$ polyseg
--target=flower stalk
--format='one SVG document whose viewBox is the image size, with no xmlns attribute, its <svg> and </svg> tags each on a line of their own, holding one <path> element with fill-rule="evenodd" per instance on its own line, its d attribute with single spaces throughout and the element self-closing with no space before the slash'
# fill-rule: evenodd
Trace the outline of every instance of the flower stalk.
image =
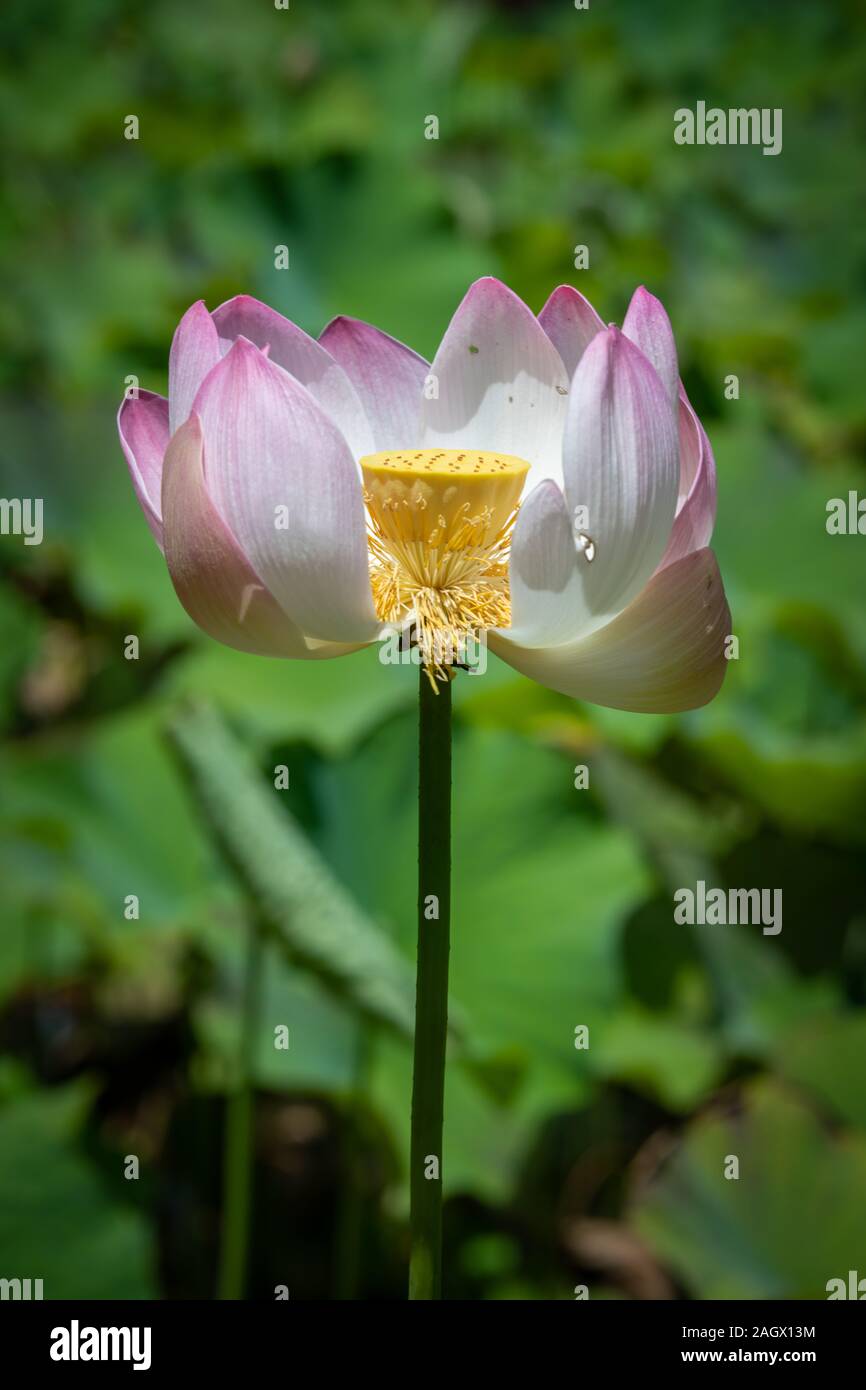
<svg viewBox="0 0 866 1390">
<path fill-rule="evenodd" d="M 244 1299 L 248 1264 L 253 1144 L 253 1081 L 256 1035 L 262 979 L 263 933 L 257 920 L 253 917 L 249 920 L 244 971 L 241 1030 L 236 1084 L 227 1101 L 223 1155 L 222 1223 L 218 1279 L 218 1299 L 232 1301 Z"/>
<path fill-rule="evenodd" d="M 409 1300 L 417 1301 L 441 1298 L 443 1127 L 450 934 L 451 708 L 451 680 L 431 682 L 422 666 L 419 689 L 419 849 L 417 966 L 410 1165 L 410 1216 L 411 1238 Z"/>
</svg>

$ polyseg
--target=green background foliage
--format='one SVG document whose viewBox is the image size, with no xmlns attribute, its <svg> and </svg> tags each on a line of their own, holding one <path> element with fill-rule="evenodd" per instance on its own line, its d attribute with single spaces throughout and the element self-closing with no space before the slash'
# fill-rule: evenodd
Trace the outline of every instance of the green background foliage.
<svg viewBox="0 0 866 1390">
<path fill-rule="evenodd" d="M 250 659 L 209 642 L 185 617 L 132 495 L 112 421 L 128 374 L 163 392 L 171 331 L 188 303 L 252 292 L 316 334 L 336 312 L 367 318 L 430 356 L 471 279 L 495 273 L 538 310 L 555 284 L 571 281 L 617 322 L 638 282 L 663 298 L 676 328 L 683 377 L 712 439 L 720 473 L 716 546 L 741 650 L 715 703 L 683 717 L 638 717 L 575 705 L 498 666 L 456 683 L 453 999 L 459 1027 L 447 1089 L 446 1295 L 473 1298 L 570 1298 L 579 1282 L 601 1297 L 814 1297 L 866 1260 L 866 619 L 863 536 L 828 536 L 826 501 L 864 487 L 866 313 L 862 160 L 866 38 L 854 0 L 602 4 L 341 0 L 340 5 L 84 0 L 43 14 L 24 0 L 7 0 L 0 18 L 0 117 L 3 121 L 0 492 L 45 500 L 45 544 L 1 538 L 0 1277 L 44 1277 L 46 1297 L 210 1296 L 219 1223 L 220 1132 L 236 1063 L 244 933 L 264 910 L 279 919 L 268 951 L 256 1052 L 256 1190 L 249 1296 L 402 1297 L 410 1063 L 402 982 L 414 953 L 414 673 L 381 666 L 374 651 L 325 664 Z M 239 878 L 222 854 L 251 838 L 240 820 L 217 833 L 168 732 L 193 700 L 211 711 L 197 733 L 199 782 L 220 773 L 230 741 L 245 768 L 228 808 L 274 799 L 268 846 L 301 829 L 323 859 L 323 892 L 354 903 L 310 953 L 311 913 L 293 919 L 287 867 L 263 864 L 264 840 Z M 698 102 L 783 109 L 784 151 L 674 145 L 673 111 Z M 671 894 L 701 877 L 714 885 L 783 889 L 784 929 L 676 927 Z M 290 767 L 290 791 L 273 792 L 273 767 Z M 123 660 L 125 634 L 140 636 L 140 661 Z M 574 790 L 574 765 L 590 766 L 590 790 Z M 126 1155 L 140 1156 L 140 1180 L 123 1179 Z M 273 269 L 277 244 L 290 247 L 290 270 Z M 126 115 L 139 116 L 140 139 L 122 138 Z M 277 1025 L 290 1027 L 290 1050 L 273 1049 Z M 722 1177 L 727 1155 L 739 1155 L 740 1179 Z M 577 244 L 590 247 L 589 269 L 572 267 Z M 123 899 L 135 893 L 142 915 L 126 921 Z"/>
</svg>

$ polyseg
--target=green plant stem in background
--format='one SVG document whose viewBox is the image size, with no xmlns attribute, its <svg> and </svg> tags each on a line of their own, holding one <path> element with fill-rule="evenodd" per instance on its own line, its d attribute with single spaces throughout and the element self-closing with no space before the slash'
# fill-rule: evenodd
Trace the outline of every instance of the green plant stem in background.
<svg viewBox="0 0 866 1390">
<path fill-rule="evenodd" d="M 434 690 L 423 668 L 420 672 L 419 736 L 419 850 L 417 970 L 410 1164 L 411 1242 L 409 1292 L 410 1300 L 436 1300 L 441 1296 L 442 1148 L 447 1021 L 450 914 L 451 730 L 451 682 L 438 683 Z"/>
<path fill-rule="evenodd" d="M 238 1077 L 227 1103 L 223 1157 L 222 1224 L 217 1298 L 221 1300 L 241 1300 L 245 1292 L 249 1244 L 253 1134 L 253 1075 L 264 949 L 263 931 L 253 915 L 249 921 L 244 975 Z"/>
<path fill-rule="evenodd" d="M 361 1247 L 364 1218 L 364 1153 L 365 1099 L 368 1085 L 373 1039 L 373 1025 L 364 1017 L 358 1023 L 351 1090 L 346 1099 L 342 1119 L 342 1158 L 343 1178 L 340 1190 L 337 1218 L 335 1298 L 341 1302 L 357 1299 L 361 1270 Z"/>
</svg>

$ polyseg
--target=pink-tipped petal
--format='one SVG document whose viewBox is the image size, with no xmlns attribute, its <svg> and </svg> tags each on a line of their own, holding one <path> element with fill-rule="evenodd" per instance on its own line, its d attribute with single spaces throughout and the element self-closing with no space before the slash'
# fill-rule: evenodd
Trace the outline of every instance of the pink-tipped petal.
<svg viewBox="0 0 866 1390">
<path fill-rule="evenodd" d="M 372 602 L 364 507 L 359 474 L 343 435 L 306 388 L 242 337 L 203 382 L 195 403 L 206 438 L 205 473 L 208 492 L 251 565 L 285 611 L 309 638 L 344 643 L 371 641 L 378 629 Z"/>
<path fill-rule="evenodd" d="M 426 360 L 397 340 L 371 325 L 356 319 L 340 316 L 330 321 L 318 340 L 344 369 L 361 399 L 372 431 L 376 451 L 414 447 L 420 438 L 420 415 L 424 382 L 431 368 Z"/>
<path fill-rule="evenodd" d="M 512 621 L 506 635 L 510 641 L 529 647 L 547 646 L 570 640 L 577 633 L 582 612 L 582 582 L 578 565 L 587 563 L 578 556 L 571 519 L 560 488 L 552 480 L 545 480 L 522 503 L 513 534 L 509 568 Z"/>
<path fill-rule="evenodd" d="M 675 410 L 679 395 L 679 374 L 675 341 L 672 327 L 666 311 L 660 301 L 641 286 L 634 293 L 624 320 L 622 331 L 641 351 L 656 370 Z"/>
<path fill-rule="evenodd" d="M 564 364 L 568 377 L 570 381 L 584 352 L 597 333 L 604 330 L 605 324 L 587 299 L 570 285 L 561 285 L 555 289 L 538 315 L 539 322 L 557 350 Z"/>
<path fill-rule="evenodd" d="M 244 337 L 261 349 L 267 349 L 271 361 L 281 367 L 305 387 L 342 432 L 356 460 L 374 450 L 373 439 L 365 411 L 354 387 L 343 368 L 326 348 L 281 314 L 248 295 L 239 295 L 217 308 L 213 315 L 223 352 L 227 352 L 237 338 Z"/>
<path fill-rule="evenodd" d="M 665 567 L 695 550 L 701 549 L 709 543 L 714 528 L 716 509 L 716 468 L 708 437 L 685 395 L 681 392 L 679 406 L 681 471 L 680 476 L 680 498 L 676 515 L 666 549 L 659 568 Z"/>
<path fill-rule="evenodd" d="M 455 313 L 431 365 L 431 379 L 439 398 L 422 399 L 423 434 L 420 446 L 503 452 L 521 457 L 531 465 L 526 484 L 527 492 L 546 477 L 562 482 L 561 450 L 568 382 L 563 362 L 535 316 L 511 290 L 495 279 L 485 278 L 472 285 Z"/>
<path fill-rule="evenodd" d="M 683 387 L 680 385 L 678 405 L 680 468 L 677 511 L 683 507 L 702 465 L 703 453 L 703 433 L 695 413 L 691 407 Z"/>
<path fill-rule="evenodd" d="M 218 513 L 206 490 L 203 466 L 203 435 L 199 418 L 194 412 L 173 436 L 166 452 L 162 496 L 166 561 L 177 595 L 190 617 L 211 637 L 240 651 L 267 656 L 306 658 L 343 654 L 345 647 L 309 648 L 300 629 L 291 622 L 245 558 L 234 537 Z"/>
<path fill-rule="evenodd" d="M 658 375 L 640 351 L 613 326 L 594 337 L 579 364 L 571 387 L 563 453 L 565 492 L 575 530 L 586 538 L 580 569 L 583 599 L 582 632 L 602 626 L 630 603 L 650 578 L 665 550 L 674 519 L 678 489 L 678 443 L 673 411 Z"/>
<path fill-rule="evenodd" d="M 577 641 L 544 649 L 523 648 L 501 634 L 489 633 L 490 648 L 514 668 L 543 685 L 574 698 L 609 707 L 647 713 L 671 713 L 699 707 L 713 698 L 720 687 L 726 670 L 725 639 L 730 633 L 730 614 L 713 552 L 705 549 L 689 555 L 656 574 L 631 605 L 606 626 Z"/>
<path fill-rule="evenodd" d="M 200 300 L 187 310 L 175 331 L 169 355 L 169 421 L 171 434 L 188 418 L 197 392 L 206 375 L 220 359 L 221 353 L 217 330 L 204 302 Z"/>
<path fill-rule="evenodd" d="M 118 414 L 118 428 L 121 444 L 130 472 L 135 491 L 149 526 L 160 548 L 163 544 L 160 497 L 163 462 L 169 439 L 169 405 L 165 398 L 149 391 L 139 390 L 137 397 L 123 399 Z"/>
</svg>

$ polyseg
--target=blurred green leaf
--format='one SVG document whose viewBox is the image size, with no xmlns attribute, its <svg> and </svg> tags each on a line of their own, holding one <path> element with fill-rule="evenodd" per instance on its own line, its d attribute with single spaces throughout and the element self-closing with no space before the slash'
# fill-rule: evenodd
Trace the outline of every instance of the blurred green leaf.
<svg viewBox="0 0 866 1390">
<path fill-rule="evenodd" d="M 14 848 L 20 870 L 26 868 L 38 881 L 38 900 L 79 887 L 103 916 L 106 925 L 124 928 L 124 899 L 132 893 L 139 897 L 140 921 L 155 925 L 178 920 L 210 891 L 203 874 L 204 842 L 177 781 L 175 769 L 164 747 L 153 711 L 133 711 L 56 742 L 35 740 L 5 747 L 2 757 L 4 792 L 2 828 Z"/>
<path fill-rule="evenodd" d="M 117 1198 L 78 1148 L 78 1139 L 87 1099 L 87 1088 L 75 1086 L 19 1098 L 0 1107 L 0 1247 L 5 1278 L 42 1279 L 44 1299 L 150 1299 L 155 1297 L 155 1253 L 147 1221 L 132 1207 Z M 115 1157 L 119 1183 L 121 1179 L 121 1156 Z"/>
<path fill-rule="evenodd" d="M 809 1108 L 770 1081 L 749 1084 L 734 1114 L 707 1112 L 687 1126 L 681 1143 L 636 1197 L 631 1217 L 639 1233 L 677 1274 L 692 1297 L 703 1299 L 825 1299 L 827 1281 L 861 1265 L 866 1239 L 866 1136 L 831 1134 Z M 739 1160 L 739 1178 L 725 1178 L 725 1167 L 732 1155 Z"/>
<path fill-rule="evenodd" d="M 321 1090 L 336 1095 L 344 1095 L 357 1085 L 361 1023 L 316 977 L 294 968 L 277 942 L 266 941 L 259 1008 L 256 1021 L 252 1075 L 255 1086 L 279 1093 L 299 1089 Z M 235 1078 L 241 1038 L 241 998 L 248 923 L 242 920 L 231 922 L 213 922 L 201 938 L 219 973 L 215 988 L 196 1001 L 194 1012 L 195 1029 L 200 1049 L 200 1074 L 211 1083 L 225 1088 Z M 289 1028 L 289 1047 L 283 1051 L 274 1047 L 275 1027 Z"/>
<path fill-rule="evenodd" d="M 416 671 L 381 664 L 377 646 L 336 659 L 321 661 L 293 661 L 254 659 L 207 639 L 189 659 L 179 664 L 166 684 L 166 697 L 173 702 L 179 697 L 203 695 L 218 702 L 236 720 L 254 746 L 275 738 L 309 737 L 328 753 L 342 753 L 389 713 L 414 706 L 416 695 Z"/>
<path fill-rule="evenodd" d="M 675 1019 L 660 1017 L 648 1011 L 632 1008 L 622 1010 L 596 1028 L 592 1040 L 590 1059 L 594 1071 L 600 1076 L 631 1084 L 650 1093 L 672 1111 L 688 1111 L 705 1098 L 722 1077 L 724 1060 L 719 1040 L 707 1031 L 686 1026 Z"/>
<path fill-rule="evenodd" d="M 772 1061 L 779 1074 L 802 1089 L 844 1122 L 866 1129 L 866 1012 L 799 1019 L 777 1040 L 772 1053 Z"/>
<path fill-rule="evenodd" d="M 290 816 L 276 805 L 242 751 L 214 710 L 200 704 L 174 716 L 169 728 L 171 741 L 189 782 L 196 803 L 221 848 L 248 891 L 263 920 L 292 958 L 365 1014 L 411 1038 L 414 1026 L 414 982 L 410 964 L 335 880 Z"/>
<path fill-rule="evenodd" d="M 509 733 L 456 723 L 455 729 L 451 982 L 455 996 L 467 1010 L 467 1042 L 476 1052 L 522 1064 L 524 1075 L 510 1110 L 503 1113 L 455 1067 L 447 1077 L 446 1183 L 450 1192 L 462 1188 L 501 1196 L 512 1182 L 534 1126 L 558 1107 L 580 1104 L 592 1090 L 591 1067 L 574 1045 L 577 1024 L 599 1024 L 623 999 L 619 944 L 622 919 L 642 897 L 648 882 L 626 835 L 594 818 L 574 788 L 570 760 Z M 297 775 L 296 805 L 322 853 L 372 915 L 393 922 L 407 951 L 412 948 L 415 863 L 415 720 L 389 718 L 345 759 L 304 758 L 300 750 L 281 750 Z M 371 1086 L 406 1154 L 410 1062 L 398 1048 L 381 1046 L 373 1059 Z M 476 687 L 487 678 L 465 679 Z"/>
</svg>

